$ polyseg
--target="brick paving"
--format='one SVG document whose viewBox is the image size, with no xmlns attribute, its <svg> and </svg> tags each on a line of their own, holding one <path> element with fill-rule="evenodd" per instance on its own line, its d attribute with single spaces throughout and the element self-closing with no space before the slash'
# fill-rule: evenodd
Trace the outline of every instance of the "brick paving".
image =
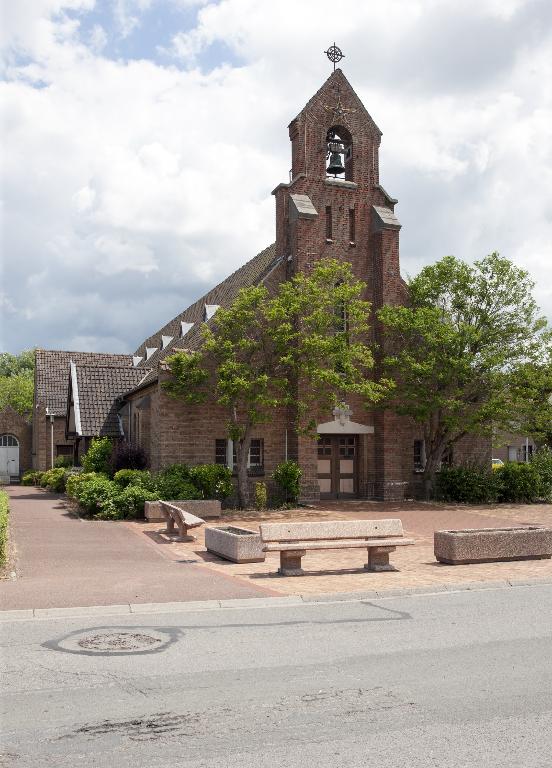
<svg viewBox="0 0 552 768">
<path fill-rule="evenodd" d="M 171 558 L 193 560 L 204 569 L 228 575 L 245 584 L 268 587 L 281 595 L 326 593 L 423 587 L 469 582 L 552 578 L 552 560 L 517 561 L 453 566 L 436 563 L 433 552 L 433 532 L 438 529 L 499 527 L 533 523 L 552 525 L 552 505 L 493 505 L 476 506 L 425 504 L 417 502 L 393 503 L 365 502 L 330 502 L 313 508 L 279 512 L 226 514 L 221 522 L 209 521 L 207 525 L 231 524 L 257 530 L 260 521 L 270 519 L 308 520 L 401 518 L 406 536 L 416 539 L 415 545 L 399 548 L 389 557 L 398 572 L 370 573 L 363 569 L 367 558 L 365 550 L 308 551 L 303 560 L 304 576 L 283 578 L 277 575 L 279 553 L 268 553 L 265 563 L 235 564 L 220 559 L 204 550 L 204 529 L 196 530 L 197 542 L 178 542 L 163 534 L 163 523 L 128 523 L 161 547 Z"/>
</svg>

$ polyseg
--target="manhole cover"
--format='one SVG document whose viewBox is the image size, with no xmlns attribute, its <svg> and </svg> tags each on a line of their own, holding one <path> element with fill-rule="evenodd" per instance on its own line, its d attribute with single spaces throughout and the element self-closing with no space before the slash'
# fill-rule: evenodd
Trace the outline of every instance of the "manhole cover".
<svg viewBox="0 0 552 768">
<path fill-rule="evenodd" d="M 79 654 L 104 656 L 117 655 L 150 654 L 164 651 L 182 635 L 181 630 L 173 628 L 125 627 L 118 626 L 108 627 L 104 626 L 85 629 L 80 629 L 65 636 L 44 643 L 45 647 L 60 651 Z"/>
<path fill-rule="evenodd" d="M 145 650 L 162 642 L 159 638 L 153 636 L 140 633 L 120 632 L 114 633 L 103 633 L 86 636 L 78 640 L 78 645 L 83 648 L 90 650 L 103 651 L 132 651 Z"/>
</svg>

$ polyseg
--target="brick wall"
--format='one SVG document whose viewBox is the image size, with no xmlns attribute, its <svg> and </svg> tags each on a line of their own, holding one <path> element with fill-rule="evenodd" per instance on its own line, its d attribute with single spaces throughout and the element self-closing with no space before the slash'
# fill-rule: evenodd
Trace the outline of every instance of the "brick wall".
<svg viewBox="0 0 552 768">
<path fill-rule="evenodd" d="M 32 428 L 30 422 L 23 416 L 7 405 L 0 413 L 0 435 L 6 434 L 15 436 L 19 443 L 19 470 L 21 474 L 32 468 L 32 454 L 31 450 L 32 436 Z"/>
</svg>

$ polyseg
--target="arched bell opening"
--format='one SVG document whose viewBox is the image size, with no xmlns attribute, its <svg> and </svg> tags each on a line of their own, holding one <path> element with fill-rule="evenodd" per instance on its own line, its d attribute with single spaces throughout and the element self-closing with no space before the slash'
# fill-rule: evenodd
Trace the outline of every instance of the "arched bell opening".
<svg viewBox="0 0 552 768">
<path fill-rule="evenodd" d="M 349 131 L 343 126 L 333 126 L 327 130 L 326 141 L 326 174 L 328 177 L 339 178 L 351 181 L 353 180 L 353 146 L 352 137 Z"/>
</svg>

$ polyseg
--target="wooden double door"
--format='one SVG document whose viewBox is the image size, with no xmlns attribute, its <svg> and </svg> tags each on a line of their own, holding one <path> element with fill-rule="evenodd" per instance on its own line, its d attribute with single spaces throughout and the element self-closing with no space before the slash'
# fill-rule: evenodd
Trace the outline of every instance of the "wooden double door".
<svg viewBox="0 0 552 768">
<path fill-rule="evenodd" d="M 321 435 L 318 442 L 317 473 L 321 499 L 356 498 L 358 491 L 358 479 L 357 475 L 358 457 L 358 443 L 356 435 Z"/>
</svg>

